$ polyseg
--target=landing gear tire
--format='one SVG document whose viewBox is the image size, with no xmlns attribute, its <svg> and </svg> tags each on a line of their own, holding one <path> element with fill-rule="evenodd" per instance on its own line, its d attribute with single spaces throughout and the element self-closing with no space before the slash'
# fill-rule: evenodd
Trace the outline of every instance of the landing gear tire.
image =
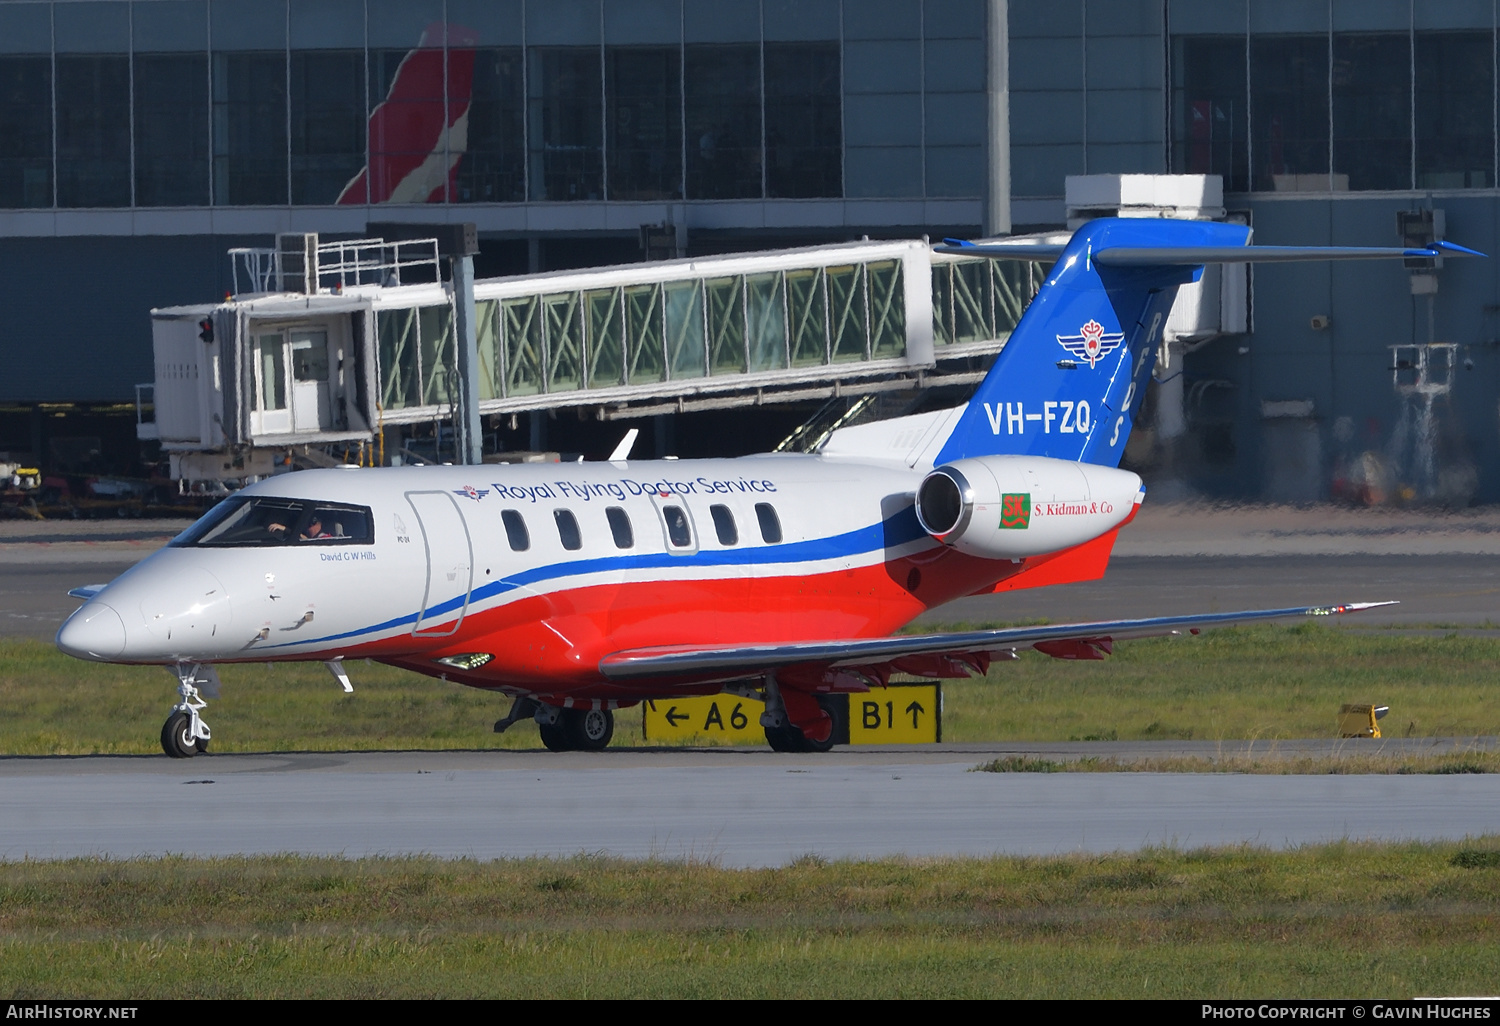
<svg viewBox="0 0 1500 1026">
<path fill-rule="evenodd" d="M 804 739 L 800 731 L 788 725 L 781 727 L 768 727 L 764 728 L 765 735 L 767 742 L 773 751 L 785 753 L 801 751 L 800 745 Z"/>
<path fill-rule="evenodd" d="M 780 728 L 764 727 L 767 741 L 773 751 L 797 753 L 821 753 L 830 751 L 835 746 L 835 739 L 846 733 L 843 727 L 844 707 L 838 702 L 818 696 L 818 703 L 832 720 L 832 728 L 824 741 L 809 740 L 800 729 L 788 722 Z"/>
<path fill-rule="evenodd" d="M 174 711 L 164 723 L 161 734 L 161 741 L 164 752 L 171 758 L 191 758 L 200 752 L 200 743 L 193 735 L 191 718 L 187 712 Z M 206 750 L 207 742 L 203 741 L 202 748 Z"/>
<path fill-rule="evenodd" d="M 602 751 L 608 746 L 612 738 L 614 726 L 612 711 L 606 709 L 574 709 L 563 711 L 560 722 L 573 750 L 588 751 Z"/>
<path fill-rule="evenodd" d="M 551 751 L 558 752 L 571 750 L 570 741 L 561 721 L 553 724 L 539 724 L 539 735 L 545 747 Z"/>
</svg>

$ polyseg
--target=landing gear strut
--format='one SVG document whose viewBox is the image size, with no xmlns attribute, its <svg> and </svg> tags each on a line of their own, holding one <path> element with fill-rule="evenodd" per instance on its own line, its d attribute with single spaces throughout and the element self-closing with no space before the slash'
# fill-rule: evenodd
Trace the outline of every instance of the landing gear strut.
<svg viewBox="0 0 1500 1026">
<path fill-rule="evenodd" d="M 608 709 L 560 709 L 541 704 L 535 714 L 542 742 L 550 751 L 602 751 L 608 746 L 612 738 L 614 726 L 613 712 Z"/>
<path fill-rule="evenodd" d="M 202 664 L 178 664 L 170 668 L 178 682 L 178 691 L 181 701 L 173 708 L 162 728 L 161 741 L 164 753 L 173 758 L 188 758 L 207 751 L 210 743 L 210 730 L 199 714 L 206 706 L 205 697 L 218 698 L 220 681 L 213 667 Z"/>
</svg>

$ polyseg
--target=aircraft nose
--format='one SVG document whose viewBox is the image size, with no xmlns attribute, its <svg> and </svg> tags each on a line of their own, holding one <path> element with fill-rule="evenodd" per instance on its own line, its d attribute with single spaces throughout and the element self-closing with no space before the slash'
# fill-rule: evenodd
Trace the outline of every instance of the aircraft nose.
<svg viewBox="0 0 1500 1026">
<path fill-rule="evenodd" d="M 90 601 L 80 608 L 63 624 L 56 637 L 56 645 L 64 653 L 81 659 L 106 660 L 123 654 L 126 644 L 126 631 L 121 617 L 110 605 L 96 601 Z"/>
</svg>

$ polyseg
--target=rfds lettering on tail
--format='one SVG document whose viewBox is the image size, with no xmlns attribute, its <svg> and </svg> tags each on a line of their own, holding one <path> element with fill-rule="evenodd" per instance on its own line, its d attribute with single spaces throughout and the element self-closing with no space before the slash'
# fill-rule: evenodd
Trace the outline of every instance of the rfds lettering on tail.
<svg viewBox="0 0 1500 1026">
<path fill-rule="evenodd" d="M 365 658 L 511 697 L 497 731 L 531 719 L 551 749 L 603 749 L 613 737 L 615 710 L 647 701 L 671 705 L 701 695 L 756 702 L 755 725 L 777 751 L 825 750 L 836 742 L 835 715 L 849 709 L 851 733 L 873 705 L 889 732 L 926 712 L 888 687 L 895 673 L 933 680 L 979 676 L 1026 647 L 1063 659 L 1102 659 L 1117 641 L 1283 617 L 1340 615 L 1381 603 L 1358 603 L 916 635 L 894 633 L 931 608 L 968 595 L 1101 578 L 1119 530 L 1131 521 L 1143 497 L 1140 477 L 1117 466 L 1154 367 L 1160 332 L 1180 285 L 1198 279 L 1206 263 L 1479 256 L 1447 242 L 1416 250 L 1252 246 L 1246 226 L 1195 221 L 1100 219 L 1082 225 L 1064 247 L 946 242 L 938 251 L 998 259 L 1055 260 L 1046 280 L 970 401 L 957 408 L 839 429 L 812 455 L 773 454 L 721 460 L 631 461 L 624 443 L 607 463 L 557 465 L 462 466 L 316 470 L 276 476 L 232 494 L 169 544 L 111 582 L 73 590 L 85 602 L 58 631 L 58 648 L 83 660 L 167 666 L 180 696 L 160 732 L 166 754 L 185 758 L 208 749 L 212 735 L 202 712 L 218 692 L 218 663 L 320 660 L 346 689 L 348 660 Z"/>
</svg>

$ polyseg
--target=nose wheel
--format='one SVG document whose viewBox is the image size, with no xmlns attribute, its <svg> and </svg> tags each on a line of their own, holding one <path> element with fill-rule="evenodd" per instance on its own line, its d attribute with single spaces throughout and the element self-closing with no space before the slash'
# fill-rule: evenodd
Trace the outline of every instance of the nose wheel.
<svg viewBox="0 0 1500 1026">
<path fill-rule="evenodd" d="M 614 726 L 612 710 L 606 709 L 556 709 L 546 707 L 536 714 L 541 740 L 550 751 L 602 751 L 608 746 L 612 738 Z"/>
<path fill-rule="evenodd" d="M 173 758 L 189 758 L 209 750 L 211 731 L 200 715 L 207 703 L 204 696 L 218 698 L 218 677 L 212 667 L 199 664 L 179 664 L 170 668 L 178 681 L 178 691 L 181 701 L 173 708 L 162 728 L 161 742 L 164 753 Z"/>
</svg>

